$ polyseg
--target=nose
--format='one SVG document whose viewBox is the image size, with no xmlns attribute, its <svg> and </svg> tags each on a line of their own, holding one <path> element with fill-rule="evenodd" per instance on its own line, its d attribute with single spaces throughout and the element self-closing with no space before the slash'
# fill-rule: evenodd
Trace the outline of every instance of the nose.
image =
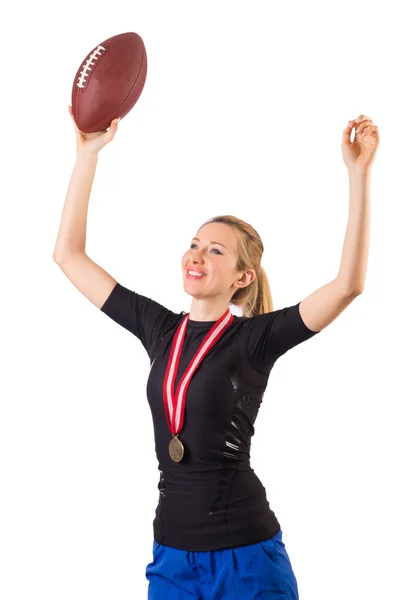
<svg viewBox="0 0 397 600">
<path fill-rule="evenodd" d="M 203 261 L 202 250 L 194 250 L 196 251 L 191 251 L 189 255 L 189 262 L 193 264 L 197 263 L 202 264 L 203 264 Z"/>
<path fill-rule="evenodd" d="M 190 263 L 193 264 L 198 264 L 203 265 L 203 259 L 201 255 L 202 254 L 196 253 L 190 256 Z"/>
</svg>

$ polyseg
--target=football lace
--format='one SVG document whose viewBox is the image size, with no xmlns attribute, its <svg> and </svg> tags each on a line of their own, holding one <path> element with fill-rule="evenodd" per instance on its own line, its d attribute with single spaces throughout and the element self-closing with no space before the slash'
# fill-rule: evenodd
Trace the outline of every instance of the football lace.
<svg viewBox="0 0 397 600">
<path fill-rule="evenodd" d="M 95 64 L 93 61 L 97 60 L 102 55 L 101 50 L 105 51 L 106 50 L 103 46 L 99 45 L 90 55 L 84 64 L 81 72 L 80 73 L 80 77 L 78 78 L 77 87 L 84 88 L 85 83 L 88 76 L 88 71 L 92 70 L 91 64 L 93 67 Z"/>
</svg>

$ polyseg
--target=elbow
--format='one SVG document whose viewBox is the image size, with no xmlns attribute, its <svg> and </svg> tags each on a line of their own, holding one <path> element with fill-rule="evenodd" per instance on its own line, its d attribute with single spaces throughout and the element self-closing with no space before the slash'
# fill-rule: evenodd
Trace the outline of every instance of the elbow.
<svg viewBox="0 0 397 600">
<path fill-rule="evenodd" d="M 355 288 L 350 291 L 349 291 L 347 295 L 350 297 L 356 297 L 362 294 L 364 290 L 364 287 L 360 287 L 362 288 Z"/>
<path fill-rule="evenodd" d="M 81 250 L 73 249 L 75 250 L 67 249 L 56 249 L 55 247 L 55 249 L 52 256 L 53 260 L 58 264 L 59 264 L 63 262 L 67 259 L 72 256 L 78 255 L 85 254 L 85 250 Z"/>
<path fill-rule="evenodd" d="M 52 256 L 52 260 L 53 259 L 55 263 L 59 264 L 61 261 L 61 255 L 56 252 L 54 252 Z"/>
<path fill-rule="evenodd" d="M 340 290 L 341 290 L 344 296 L 349 297 L 354 297 L 360 295 L 364 290 L 364 284 L 360 285 L 359 286 L 358 282 L 341 280 L 343 279 L 339 276 L 335 279 L 338 281 Z"/>
</svg>

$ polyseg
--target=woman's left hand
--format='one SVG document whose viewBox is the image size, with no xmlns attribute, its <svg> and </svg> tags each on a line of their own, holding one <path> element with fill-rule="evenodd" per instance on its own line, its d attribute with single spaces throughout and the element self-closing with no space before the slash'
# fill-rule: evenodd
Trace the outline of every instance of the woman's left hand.
<svg viewBox="0 0 397 600">
<path fill-rule="evenodd" d="M 364 171 L 368 170 L 372 165 L 379 142 L 379 138 L 378 127 L 374 125 L 372 120 L 365 115 L 360 115 L 359 118 L 349 122 L 343 133 L 342 150 L 344 163 L 350 171 L 357 169 Z M 355 128 L 355 135 L 352 143 L 350 140 L 351 133 L 353 128 Z"/>
</svg>

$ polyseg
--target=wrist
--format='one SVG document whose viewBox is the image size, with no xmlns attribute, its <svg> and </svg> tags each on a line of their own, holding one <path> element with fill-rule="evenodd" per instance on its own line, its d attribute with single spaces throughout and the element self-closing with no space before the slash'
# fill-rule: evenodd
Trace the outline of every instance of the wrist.
<svg viewBox="0 0 397 600">
<path fill-rule="evenodd" d="M 348 169 L 348 173 L 349 179 L 364 179 L 370 176 L 371 174 L 371 168 L 369 167 L 361 168 L 363 167 L 352 167 Z"/>
<path fill-rule="evenodd" d="M 92 162 L 96 162 L 98 158 L 98 151 L 96 151 L 92 149 L 80 149 L 76 151 L 76 162 L 85 162 L 83 163 Z"/>
</svg>

